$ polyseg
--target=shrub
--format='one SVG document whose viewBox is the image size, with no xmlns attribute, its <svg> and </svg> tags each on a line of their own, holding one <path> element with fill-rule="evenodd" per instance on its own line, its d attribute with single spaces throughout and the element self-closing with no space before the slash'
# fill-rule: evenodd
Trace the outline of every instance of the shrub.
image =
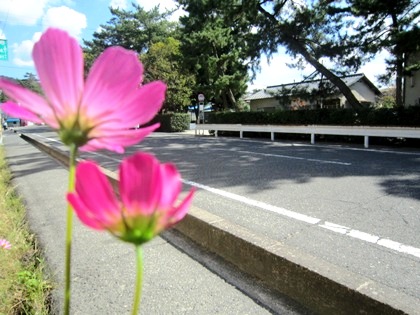
<svg viewBox="0 0 420 315">
<path fill-rule="evenodd" d="M 355 109 L 327 109 L 305 110 L 298 110 L 294 111 L 282 110 L 274 112 L 224 112 L 218 113 L 214 112 L 209 114 L 208 123 L 231 124 L 271 125 L 336 125 L 353 126 L 357 125 L 366 126 L 401 126 L 420 127 L 420 105 L 407 108 L 383 108 L 375 109 L 371 108 Z"/>
<path fill-rule="evenodd" d="M 159 122 L 161 127 L 156 131 L 165 132 L 181 132 L 189 129 L 190 121 L 190 115 L 186 113 L 166 113 L 164 114 L 159 114 L 153 119 L 151 123 Z"/>
</svg>

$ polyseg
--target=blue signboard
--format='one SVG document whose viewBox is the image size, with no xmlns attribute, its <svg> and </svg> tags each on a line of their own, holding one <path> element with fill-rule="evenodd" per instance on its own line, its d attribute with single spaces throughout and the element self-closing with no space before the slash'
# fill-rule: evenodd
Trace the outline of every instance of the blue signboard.
<svg viewBox="0 0 420 315">
<path fill-rule="evenodd" d="M 4 60 L 7 61 L 8 59 L 8 53 L 7 40 L 3 39 L 0 39 L 0 60 Z"/>
</svg>

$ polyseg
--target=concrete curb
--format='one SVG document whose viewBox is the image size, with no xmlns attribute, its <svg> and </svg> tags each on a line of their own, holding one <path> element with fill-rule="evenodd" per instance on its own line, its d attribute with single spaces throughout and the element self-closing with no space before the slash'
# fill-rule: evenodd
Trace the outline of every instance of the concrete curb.
<svg viewBox="0 0 420 315">
<path fill-rule="evenodd" d="M 234 265 L 243 272 L 261 282 L 269 288 L 286 295 L 313 311 L 323 314 L 420 314 L 418 307 L 420 300 L 412 297 L 357 274 L 355 274 L 278 242 L 260 235 L 254 234 L 250 231 L 194 206 L 182 222 L 177 224 L 174 228 L 195 243 Z M 41 142 L 25 134 L 20 134 L 22 138 L 36 147 L 59 161 L 64 165 L 68 166 L 68 153 Z M 117 183 L 117 174 L 104 169 L 105 174 L 109 177 L 115 188 Z"/>
</svg>

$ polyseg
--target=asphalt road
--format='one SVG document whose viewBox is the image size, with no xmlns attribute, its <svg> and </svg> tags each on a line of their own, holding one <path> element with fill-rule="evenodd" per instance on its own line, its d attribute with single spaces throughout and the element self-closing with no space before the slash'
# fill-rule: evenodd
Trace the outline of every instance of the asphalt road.
<svg viewBox="0 0 420 315">
<path fill-rule="evenodd" d="M 420 293 L 420 149 L 371 148 L 363 149 L 361 145 L 350 147 L 329 144 L 319 145 L 285 142 L 254 141 L 243 139 L 198 137 L 187 134 L 173 134 L 155 133 L 138 145 L 128 149 L 126 156 L 138 150 L 153 152 L 160 160 L 175 162 L 185 181 L 185 189 L 195 186 L 199 188 L 194 202 L 196 206 L 216 214 L 248 229 L 280 241 L 352 272 L 381 283 L 396 290 L 418 298 Z M 122 156 L 105 152 L 83 153 L 82 158 L 93 158 L 99 161 L 103 167 L 115 171 Z M 25 129 L 26 133 L 36 134 L 42 141 L 59 146 L 56 134 L 38 127 Z"/>
</svg>

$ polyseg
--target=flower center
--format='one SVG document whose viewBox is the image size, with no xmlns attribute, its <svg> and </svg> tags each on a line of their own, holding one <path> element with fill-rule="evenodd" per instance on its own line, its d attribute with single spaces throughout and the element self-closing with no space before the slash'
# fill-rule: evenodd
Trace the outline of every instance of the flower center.
<svg viewBox="0 0 420 315">
<path fill-rule="evenodd" d="M 71 119 L 68 116 L 67 119 L 60 122 L 60 128 L 58 132 L 60 138 L 65 145 L 74 145 L 80 147 L 86 144 L 91 138 L 89 134 L 92 128 L 88 122 L 83 116 L 79 114 L 75 118 Z"/>
<path fill-rule="evenodd" d="M 59 134 L 60 138 L 64 144 L 68 146 L 71 145 L 75 145 L 78 147 L 80 147 L 84 145 L 89 141 L 88 132 L 79 128 L 74 127 L 70 129 L 62 128 L 59 130 Z"/>
</svg>

